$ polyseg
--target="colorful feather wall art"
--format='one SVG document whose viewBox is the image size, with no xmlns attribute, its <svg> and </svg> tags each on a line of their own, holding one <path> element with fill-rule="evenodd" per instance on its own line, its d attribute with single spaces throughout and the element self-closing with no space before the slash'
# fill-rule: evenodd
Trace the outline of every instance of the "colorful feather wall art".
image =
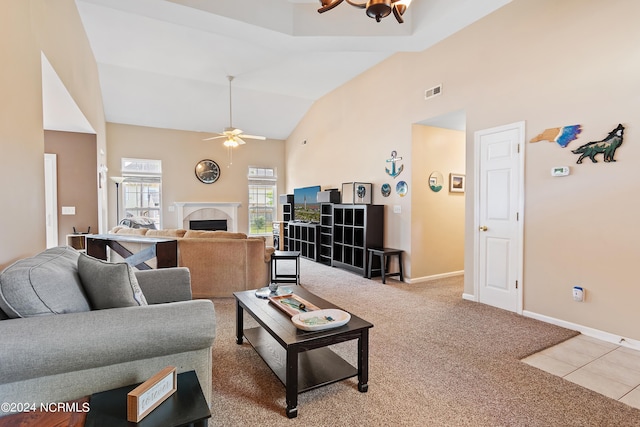
<svg viewBox="0 0 640 427">
<path fill-rule="evenodd" d="M 568 126 L 547 129 L 535 137 L 530 140 L 531 143 L 541 141 L 557 142 L 562 148 L 566 147 L 569 143 L 578 138 L 579 135 L 582 131 L 582 125 L 572 125 Z"/>
</svg>

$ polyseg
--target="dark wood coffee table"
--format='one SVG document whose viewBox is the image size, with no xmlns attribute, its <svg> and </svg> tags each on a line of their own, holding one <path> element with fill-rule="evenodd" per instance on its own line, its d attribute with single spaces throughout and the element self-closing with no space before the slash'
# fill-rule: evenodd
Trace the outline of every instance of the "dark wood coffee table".
<svg viewBox="0 0 640 427">
<path fill-rule="evenodd" d="M 290 316 L 274 306 L 269 300 L 256 297 L 254 290 L 234 293 L 236 301 L 236 326 L 237 344 L 243 344 L 243 335 L 286 387 L 286 415 L 290 418 L 297 417 L 297 394 L 356 376 L 358 377 L 358 390 L 365 393 L 368 389 L 368 333 L 372 324 L 352 314 L 349 323 L 337 328 L 320 331 L 299 331 L 292 322 Z M 328 346 L 351 340 L 358 340 L 358 367 L 353 366 L 329 349 Z M 295 287 L 292 292 L 322 309 L 332 308 L 341 309 L 300 287 Z M 243 315 L 245 311 L 259 323 L 259 327 L 243 330 Z"/>
</svg>

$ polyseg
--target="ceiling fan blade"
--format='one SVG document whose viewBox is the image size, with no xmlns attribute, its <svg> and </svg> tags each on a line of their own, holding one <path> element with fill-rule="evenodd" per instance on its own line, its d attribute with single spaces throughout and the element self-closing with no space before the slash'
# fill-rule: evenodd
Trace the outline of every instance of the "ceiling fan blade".
<svg viewBox="0 0 640 427">
<path fill-rule="evenodd" d="M 246 142 L 242 139 L 239 137 L 237 136 L 233 139 L 240 145 L 246 144 Z M 243 136 L 244 138 L 244 135 Z"/>
<path fill-rule="evenodd" d="M 265 140 L 266 140 L 266 137 L 262 136 L 250 135 L 244 134 L 240 135 L 244 138 L 248 139 Z"/>
<path fill-rule="evenodd" d="M 242 133 L 242 130 L 232 127 L 229 127 L 225 128 L 223 133 L 226 135 L 236 136 Z"/>
<path fill-rule="evenodd" d="M 216 139 L 224 138 L 227 136 L 223 135 L 219 135 L 219 136 L 212 137 L 203 139 L 203 141 L 215 140 Z"/>
</svg>

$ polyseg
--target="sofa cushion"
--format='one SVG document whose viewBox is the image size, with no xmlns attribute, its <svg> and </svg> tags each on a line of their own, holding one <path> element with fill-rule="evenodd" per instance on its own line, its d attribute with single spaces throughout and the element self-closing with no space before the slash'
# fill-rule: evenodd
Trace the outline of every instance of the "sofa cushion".
<svg viewBox="0 0 640 427">
<path fill-rule="evenodd" d="M 117 234 L 130 235 L 145 236 L 148 231 L 148 229 L 144 228 L 132 228 L 119 226 L 120 228 L 116 227 L 110 231 L 112 232 L 110 233 Z"/>
<path fill-rule="evenodd" d="M 150 237 L 183 237 L 188 230 L 182 229 L 163 229 L 157 230 L 149 229 L 145 235 L 145 236 Z"/>
<path fill-rule="evenodd" d="M 77 268 L 78 253 L 74 248 L 62 246 L 48 249 L 32 257 L 19 260 L 5 269 L 0 275 L 0 308 L 9 318 L 14 318 L 89 311 L 90 305 L 84 293 Z"/>
<path fill-rule="evenodd" d="M 111 263 L 94 258 L 82 253 L 78 259 L 78 274 L 93 309 L 102 309 L 148 305 L 136 278 L 132 267 L 125 263 Z"/>
<path fill-rule="evenodd" d="M 218 231 L 194 230 L 188 230 L 183 237 L 188 238 L 213 238 L 236 239 L 247 239 L 247 235 L 244 233 L 238 233 L 216 230 Z"/>
</svg>

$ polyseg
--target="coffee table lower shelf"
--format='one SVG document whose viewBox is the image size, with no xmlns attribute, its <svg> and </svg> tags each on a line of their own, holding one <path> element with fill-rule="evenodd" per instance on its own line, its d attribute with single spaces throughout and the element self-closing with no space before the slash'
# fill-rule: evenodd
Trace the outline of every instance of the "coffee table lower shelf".
<svg viewBox="0 0 640 427">
<path fill-rule="evenodd" d="M 359 370 L 327 347 L 323 347 L 298 353 L 298 393 L 304 392 L 359 375 Z M 284 385 L 286 386 L 286 350 L 267 332 L 261 326 L 250 329 L 246 329 L 242 332 L 247 340 Z"/>
</svg>

